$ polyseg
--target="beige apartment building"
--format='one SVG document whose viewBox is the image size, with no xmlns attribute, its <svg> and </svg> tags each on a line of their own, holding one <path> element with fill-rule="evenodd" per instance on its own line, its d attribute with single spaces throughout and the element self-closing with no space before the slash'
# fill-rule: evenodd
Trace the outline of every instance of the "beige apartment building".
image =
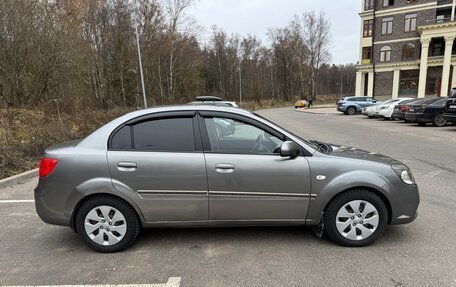
<svg viewBox="0 0 456 287">
<path fill-rule="evenodd" d="M 362 8 L 360 14 L 361 22 L 360 60 L 357 67 L 355 96 L 394 97 L 408 97 L 447 96 L 451 88 L 456 86 L 456 25 L 455 16 L 456 0 L 362 0 Z"/>
</svg>

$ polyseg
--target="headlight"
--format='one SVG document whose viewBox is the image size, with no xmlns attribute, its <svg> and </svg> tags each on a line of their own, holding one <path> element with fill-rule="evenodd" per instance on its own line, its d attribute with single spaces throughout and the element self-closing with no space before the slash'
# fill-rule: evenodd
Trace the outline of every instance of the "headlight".
<svg viewBox="0 0 456 287">
<path fill-rule="evenodd" d="M 395 172 L 402 180 L 404 182 L 407 184 L 414 184 L 415 182 L 415 180 L 410 170 L 407 166 L 403 165 L 392 165 L 392 167 Z"/>
</svg>

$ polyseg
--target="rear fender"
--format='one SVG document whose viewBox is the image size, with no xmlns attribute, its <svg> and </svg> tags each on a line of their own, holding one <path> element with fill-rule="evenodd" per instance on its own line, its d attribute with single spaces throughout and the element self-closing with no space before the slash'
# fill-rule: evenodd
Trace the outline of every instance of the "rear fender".
<svg viewBox="0 0 456 287">
<path fill-rule="evenodd" d="M 68 217 L 72 218 L 76 214 L 72 214 L 83 200 L 89 196 L 99 194 L 107 194 L 115 196 L 120 198 L 126 201 L 133 207 L 140 218 L 141 221 L 144 222 L 144 217 L 135 201 L 135 194 L 139 199 L 139 196 L 135 193 L 130 190 L 125 189 L 120 189 L 114 188 L 112 180 L 109 178 L 93 178 L 82 183 L 75 188 L 68 198 L 66 205 L 65 212 Z"/>
</svg>

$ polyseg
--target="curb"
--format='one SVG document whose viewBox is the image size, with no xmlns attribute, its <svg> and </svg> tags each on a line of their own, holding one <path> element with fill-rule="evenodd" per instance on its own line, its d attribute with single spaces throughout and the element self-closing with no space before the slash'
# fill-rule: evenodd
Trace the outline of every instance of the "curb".
<svg viewBox="0 0 456 287">
<path fill-rule="evenodd" d="M 33 178 L 38 176 L 38 168 L 31 170 L 3 179 L 0 180 L 0 189 L 16 185 L 17 184 Z"/>
<path fill-rule="evenodd" d="M 299 112 L 313 114 L 319 114 L 323 115 L 334 114 L 338 114 L 334 112 L 333 111 L 329 112 L 324 112 L 312 111 L 312 109 L 295 109 L 296 112 Z M 321 109 L 333 109 L 331 108 L 318 108 Z"/>
</svg>

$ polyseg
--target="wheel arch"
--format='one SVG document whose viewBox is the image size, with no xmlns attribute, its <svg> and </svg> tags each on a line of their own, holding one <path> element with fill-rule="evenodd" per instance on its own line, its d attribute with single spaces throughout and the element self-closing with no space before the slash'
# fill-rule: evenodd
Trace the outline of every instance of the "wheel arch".
<svg viewBox="0 0 456 287">
<path fill-rule="evenodd" d="M 93 178 L 81 184 L 74 189 L 67 201 L 65 210 L 69 213 L 67 215 L 70 219 L 70 227 L 76 231 L 75 220 L 77 213 L 84 202 L 93 197 L 102 195 L 115 197 L 125 202 L 132 207 L 142 224 L 145 222 L 143 214 L 133 199 L 134 194 L 130 189 L 117 190 L 114 186 L 112 180 L 109 178 Z"/>
<path fill-rule="evenodd" d="M 101 196 L 105 196 L 118 199 L 124 202 L 130 206 L 134 211 L 138 219 L 142 222 L 142 216 L 141 214 L 136 207 L 136 206 L 121 196 L 109 193 L 104 193 L 100 192 L 102 193 L 93 193 L 86 196 L 80 199 L 77 203 L 71 216 L 70 221 L 70 227 L 77 233 L 78 231 L 76 225 L 76 218 L 79 211 L 82 205 L 86 202 L 95 197 Z"/>
<path fill-rule="evenodd" d="M 371 192 L 378 196 L 383 202 L 385 205 L 388 212 L 388 221 L 387 219 L 388 224 L 390 224 L 392 217 L 392 208 L 391 204 L 389 200 L 384 193 L 377 189 L 369 186 L 365 186 L 361 185 L 359 186 L 351 187 L 343 190 L 333 195 L 330 199 L 325 205 L 323 209 L 323 213 L 325 213 L 329 205 L 335 198 L 344 193 L 356 190 L 366 190 Z"/>
</svg>

